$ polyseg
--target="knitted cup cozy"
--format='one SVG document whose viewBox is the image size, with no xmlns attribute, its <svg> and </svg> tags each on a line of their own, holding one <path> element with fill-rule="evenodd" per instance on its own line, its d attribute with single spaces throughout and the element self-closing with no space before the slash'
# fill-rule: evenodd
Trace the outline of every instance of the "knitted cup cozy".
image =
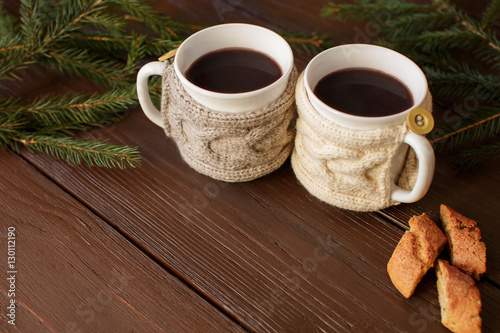
<svg viewBox="0 0 500 333">
<path fill-rule="evenodd" d="M 163 73 L 161 111 L 166 135 L 172 138 L 176 143 L 182 157 L 187 164 L 197 171 L 215 179 L 231 182 L 249 181 L 270 173 L 280 167 L 288 157 L 292 149 L 295 132 L 295 106 L 294 102 L 295 86 L 298 74 L 295 67 L 290 75 L 288 83 L 284 92 L 277 100 L 262 108 L 254 111 L 236 114 L 213 111 L 196 102 L 184 89 L 175 73 L 171 59 L 165 62 L 165 69 Z"/>
<path fill-rule="evenodd" d="M 298 179 L 311 194 L 328 203 L 341 208 L 358 211 L 376 211 L 399 203 L 391 200 L 391 187 L 394 180 L 391 172 L 393 159 L 402 143 L 408 130 L 406 123 L 396 126 L 371 130 L 355 130 L 342 127 L 327 119 L 317 112 L 310 103 L 305 89 L 303 75 L 299 77 L 296 89 L 296 102 L 299 116 L 297 120 L 295 145 L 291 159 L 293 169 Z M 398 179 L 398 186 L 410 190 L 415 183 L 418 172 L 418 161 L 413 150 L 409 148 L 406 158 L 405 165 Z M 432 99 L 429 93 L 425 102 L 428 110 L 432 110 Z"/>
</svg>

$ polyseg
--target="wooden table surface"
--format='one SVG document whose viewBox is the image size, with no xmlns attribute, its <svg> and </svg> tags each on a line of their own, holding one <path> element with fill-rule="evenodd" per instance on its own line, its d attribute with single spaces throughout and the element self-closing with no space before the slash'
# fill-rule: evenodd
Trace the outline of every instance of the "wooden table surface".
<svg viewBox="0 0 500 333">
<path fill-rule="evenodd" d="M 211 179 L 192 170 L 183 162 L 173 141 L 165 137 L 163 131 L 148 120 L 138 107 L 133 107 L 123 122 L 87 132 L 84 136 L 103 139 L 109 138 L 115 143 L 138 146 L 143 156 L 142 167 L 123 171 L 71 165 L 23 150 L 19 153 L 0 150 L 0 225 L 3 276 L 0 297 L 1 310 L 0 331 L 13 332 L 428 332 L 447 332 L 441 324 L 434 270 L 429 271 L 411 299 L 404 299 L 393 286 L 386 271 L 386 264 L 413 215 L 427 212 L 435 221 L 439 221 L 439 205 L 443 203 L 478 221 L 488 252 L 488 272 L 478 284 L 483 304 L 483 327 L 485 332 L 500 332 L 500 180 L 498 159 L 468 172 L 457 174 L 450 168 L 446 154 L 438 153 L 434 181 L 426 197 L 415 204 L 404 204 L 373 213 L 357 213 L 330 206 L 310 195 L 298 182 L 288 161 L 276 172 L 252 182 L 229 184 Z M 329 33 L 335 43 L 353 43 L 359 23 L 337 23 L 321 18 L 319 12 L 327 0 L 205 0 L 150 0 L 154 8 L 173 18 L 209 25 L 227 22 L 248 22 L 279 30 Z M 10 83 L 17 96 L 27 98 L 46 93 L 74 92 L 80 89 L 80 81 L 45 69 L 30 67 L 23 83 Z M 17 271 L 16 290 L 16 326 L 7 324 L 7 230 L 15 226 Z M 455 2 L 473 14 L 482 11 L 487 1 L 464 1 Z M 296 65 L 301 71 L 311 56 L 296 54 Z M 16 9 L 16 1 L 6 1 L 9 10 Z M 436 107 L 437 118 L 443 111 Z"/>
</svg>

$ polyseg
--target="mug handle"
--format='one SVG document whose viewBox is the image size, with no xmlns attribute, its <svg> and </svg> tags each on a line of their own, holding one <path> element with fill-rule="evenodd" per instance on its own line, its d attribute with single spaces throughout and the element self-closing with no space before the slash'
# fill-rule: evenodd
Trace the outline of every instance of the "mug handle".
<svg viewBox="0 0 500 333">
<path fill-rule="evenodd" d="M 413 188 L 411 191 L 405 190 L 399 187 L 394 183 L 392 187 L 391 199 L 395 201 L 406 203 L 410 203 L 418 201 L 425 195 L 429 188 L 433 177 L 435 166 L 435 155 L 432 146 L 426 138 L 413 132 L 408 132 L 403 141 L 410 146 L 415 151 L 418 161 L 418 172 L 417 179 Z"/>
<path fill-rule="evenodd" d="M 164 126 L 161 114 L 159 110 L 154 106 L 149 95 L 148 82 L 149 77 L 153 75 L 157 75 L 162 76 L 165 64 L 159 61 L 155 61 L 145 64 L 139 71 L 137 77 L 137 92 L 140 106 L 147 117 L 154 123 L 159 126 L 163 128 Z"/>
</svg>

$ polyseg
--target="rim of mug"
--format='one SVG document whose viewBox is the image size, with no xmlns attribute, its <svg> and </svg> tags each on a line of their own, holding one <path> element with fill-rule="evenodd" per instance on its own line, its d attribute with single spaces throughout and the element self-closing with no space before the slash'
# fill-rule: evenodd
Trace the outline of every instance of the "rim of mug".
<svg viewBox="0 0 500 333">
<path fill-rule="evenodd" d="M 413 61 L 404 55 L 398 52 L 388 48 L 371 44 L 357 44 L 346 44 L 330 48 L 319 53 L 308 63 L 304 72 L 304 83 L 308 98 L 313 100 L 329 110 L 338 117 L 364 124 L 373 125 L 367 127 L 374 128 L 379 127 L 383 124 L 388 123 L 392 123 L 400 118 L 406 118 L 407 114 L 414 108 L 422 104 L 426 97 L 428 89 L 428 83 L 425 75 L 420 67 Z M 314 94 L 313 89 L 309 84 L 309 78 L 310 68 L 322 57 L 326 56 L 332 52 L 338 52 L 343 48 L 354 48 L 352 47 L 379 49 L 393 54 L 399 57 L 413 67 L 419 75 L 426 88 L 419 96 L 416 96 L 409 86 L 403 80 L 397 79 L 405 84 L 412 94 L 414 100 L 412 106 L 400 112 L 390 115 L 385 116 L 367 117 L 353 115 L 336 109 L 326 104 Z M 354 68 L 369 68 L 371 67 L 347 66 L 341 69 Z M 334 71 L 328 71 L 323 77 L 333 72 Z M 356 129 L 356 125 L 351 127 L 346 125 L 344 126 Z M 325 116 L 328 120 L 334 120 Z"/>
<path fill-rule="evenodd" d="M 206 28 L 195 33 L 186 38 L 179 48 L 174 59 L 174 68 L 180 80 L 191 89 L 201 94 L 208 96 L 224 98 L 229 99 L 233 99 L 251 97 L 260 93 L 265 90 L 271 89 L 283 83 L 283 81 L 287 79 L 293 68 L 294 63 L 293 52 L 290 46 L 282 36 L 267 28 L 256 25 L 244 23 L 225 23 Z M 177 59 L 182 53 L 185 47 L 192 39 L 196 38 L 201 34 L 209 33 L 213 30 L 224 29 L 230 28 L 236 26 L 260 30 L 270 34 L 282 41 L 285 50 L 291 63 L 286 68 L 282 68 L 276 59 L 272 58 L 279 66 L 283 74 L 275 81 L 268 85 L 258 89 L 239 93 L 225 93 L 208 90 L 197 86 L 187 79 L 180 69 Z M 267 53 L 266 56 L 270 57 Z M 250 46 L 248 49 L 252 49 Z"/>
</svg>

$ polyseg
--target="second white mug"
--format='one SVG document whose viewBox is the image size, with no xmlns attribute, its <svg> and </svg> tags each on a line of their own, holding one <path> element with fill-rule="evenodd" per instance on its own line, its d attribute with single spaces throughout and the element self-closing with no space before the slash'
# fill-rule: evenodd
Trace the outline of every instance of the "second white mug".
<svg viewBox="0 0 500 333">
<path fill-rule="evenodd" d="M 420 68 L 412 60 L 397 52 L 380 46 L 365 44 L 348 44 L 331 48 L 322 52 L 312 59 L 307 66 L 304 73 L 304 84 L 308 99 L 315 110 L 324 117 L 325 121 L 330 121 L 342 127 L 359 131 L 382 129 L 403 124 L 411 111 L 416 108 L 431 108 L 427 105 L 431 104 L 426 77 Z M 372 117 L 366 117 L 354 115 L 337 110 L 326 104 L 315 95 L 314 88 L 321 79 L 332 72 L 352 68 L 364 68 L 379 71 L 390 75 L 400 80 L 409 90 L 413 98 L 413 105 L 406 110 L 388 116 Z M 408 203 L 417 201 L 425 195 L 430 186 L 433 177 L 435 165 L 435 158 L 433 149 L 428 140 L 422 135 L 409 131 L 404 138 L 404 145 L 402 145 L 392 161 L 392 189 L 391 198 L 395 201 Z M 404 165 L 408 146 L 412 147 L 418 159 L 418 174 L 416 182 L 411 191 L 400 188 L 395 183 L 396 179 Z"/>
</svg>

